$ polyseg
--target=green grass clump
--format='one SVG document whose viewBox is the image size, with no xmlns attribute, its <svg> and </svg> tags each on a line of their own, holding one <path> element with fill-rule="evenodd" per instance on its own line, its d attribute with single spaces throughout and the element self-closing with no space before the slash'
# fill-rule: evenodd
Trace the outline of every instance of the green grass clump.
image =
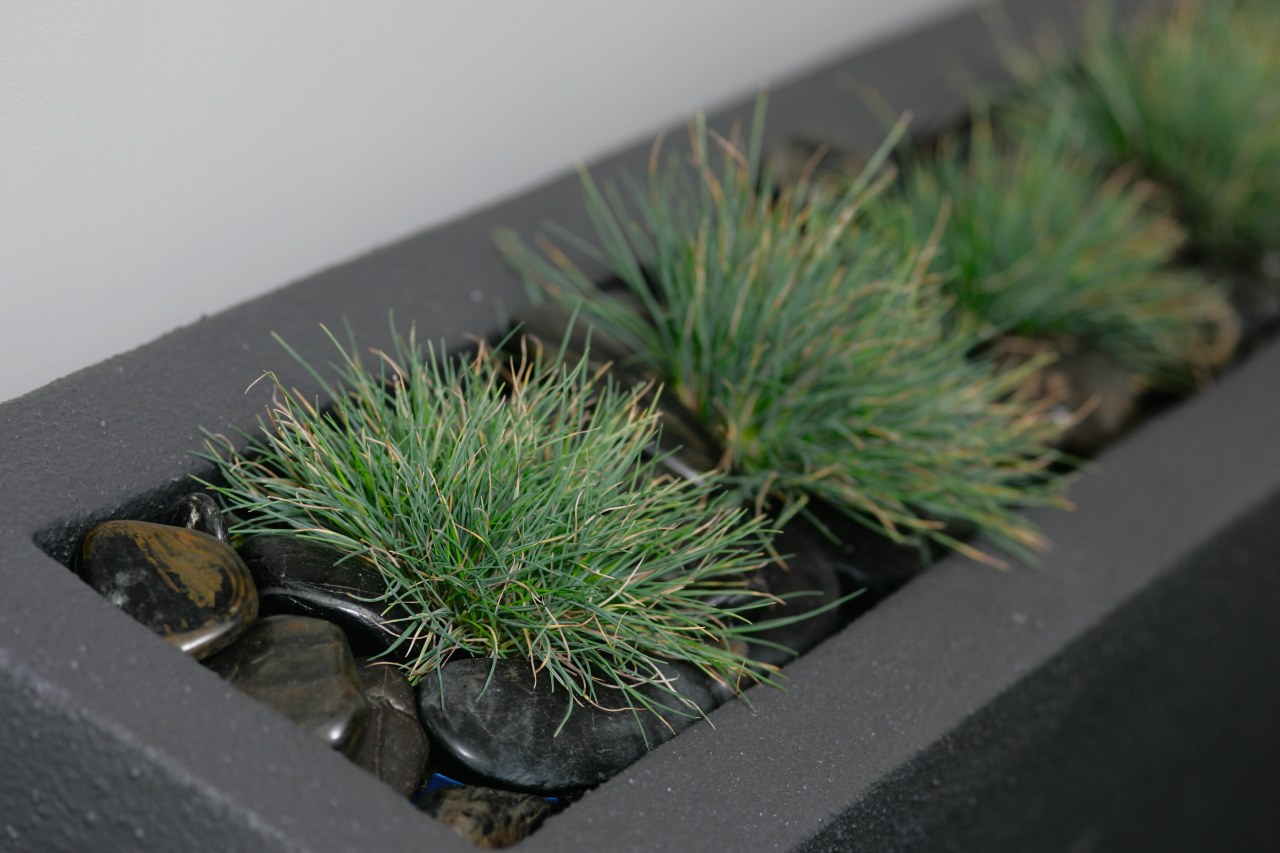
<svg viewBox="0 0 1280 853">
<path fill-rule="evenodd" d="M 445 357 L 429 347 L 423 354 L 411 334 L 366 364 L 354 346 L 339 348 L 335 385 L 308 368 L 335 404 L 329 410 L 278 384 L 260 433 L 238 452 L 227 438 L 209 436 L 206 455 L 226 484 L 213 487 L 235 518 L 234 535 L 287 531 L 373 561 L 386 581 L 385 603 L 408 608 L 399 639 L 409 650 L 408 675 L 415 681 L 456 656 L 527 659 L 536 674 L 567 690 L 570 702 L 610 708 L 655 706 L 639 689 L 652 684 L 679 695 L 656 668 L 661 660 L 683 661 L 728 684 L 769 675 L 750 669 L 732 641 L 746 628 L 744 611 L 774 599 L 722 607 L 715 599 L 744 588 L 744 574 L 762 565 L 767 538 L 763 518 L 749 517 L 709 479 L 693 482 L 661 476 L 646 452 L 658 430 L 654 410 L 637 405 L 640 389 L 625 391 L 579 364 L 533 356 L 511 363 L 483 349 L 472 359 Z"/>
<path fill-rule="evenodd" d="M 1057 429 L 1028 406 L 1004 399 L 1020 376 L 999 377 L 965 358 L 974 340 L 945 324 L 945 306 L 922 272 L 928 261 L 920 235 L 882 232 L 864 222 L 863 212 L 884 183 L 871 180 L 889 145 L 845 195 L 797 203 L 807 192 L 756 192 L 763 111 L 758 110 L 747 150 L 711 136 L 700 119 L 693 134 L 693 170 L 674 159 L 661 168 L 655 155 L 647 187 L 634 182 L 629 200 L 582 177 L 597 243 L 561 234 L 564 241 L 623 281 L 629 300 L 601 291 L 569 256 L 548 242 L 540 255 L 507 231 L 498 236 L 505 255 L 537 290 L 581 311 L 583 317 L 629 347 L 639 362 L 705 424 L 724 450 L 719 464 L 748 495 L 778 499 L 786 512 L 815 497 L 901 542 L 938 541 L 992 562 L 1000 560 L 957 541 L 955 529 L 978 530 L 1001 548 L 1027 559 L 1044 542 L 1018 508 L 1062 504 L 1059 484 L 1044 474 L 1054 455 L 1043 448 Z"/>
<path fill-rule="evenodd" d="M 1096 161 L 1071 146 L 1073 112 L 1057 108 L 1035 130 L 1000 137 L 980 112 L 968 136 L 950 139 L 906 173 L 902 192 L 885 200 L 884 215 L 907 217 L 917 231 L 942 223 L 938 250 L 932 265 L 961 313 L 975 317 L 985 338 L 1009 334 L 1083 344 L 1103 351 L 1121 365 L 1160 385 L 1184 384 L 1211 361 L 1207 336 L 1213 322 L 1232 316 L 1223 296 L 1198 275 L 1171 267 L 1185 235 L 1150 182 L 1133 180 L 1129 171 L 1101 172 Z"/>
<path fill-rule="evenodd" d="M 1167 185 L 1174 193 L 1196 249 L 1209 258 L 1227 261 L 1247 260 L 1280 246 L 1280 5 L 1264 2 L 1180 2 L 1169 13 L 1147 18 L 1130 31 L 1118 31 L 1101 9 L 1096 9 L 1077 63 L 1046 72 L 1038 62 L 1026 62 L 1022 70 L 1050 105 L 1064 92 L 1075 99 L 1079 141 L 1112 163 L 1132 163 L 1149 176 Z"/>
</svg>

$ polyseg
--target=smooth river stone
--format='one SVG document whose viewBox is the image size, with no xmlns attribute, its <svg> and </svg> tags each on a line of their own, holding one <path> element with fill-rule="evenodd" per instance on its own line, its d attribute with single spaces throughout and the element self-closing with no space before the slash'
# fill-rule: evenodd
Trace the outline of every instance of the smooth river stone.
<svg viewBox="0 0 1280 853">
<path fill-rule="evenodd" d="M 729 609 L 741 607 L 760 602 L 769 592 L 765 575 L 761 568 L 740 573 L 734 583 L 727 583 L 718 591 L 703 598 L 709 605 Z M 748 613 L 755 612 L 753 608 Z"/>
<path fill-rule="evenodd" d="M 861 593 L 840 607 L 843 620 L 849 621 L 867 611 L 921 573 L 943 553 L 941 547 L 927 542 L 914 545 L 894 542 L 885 535 L 857 523 L 830 507 L 814 503 L 808 509 L 824 527 L 837 533 L 840 542 L 834 542 L 805 516 L 799 516 L 788 522 L 785 532 L 780 538 L 782 553 L 787 553 L 798 540 L 806 540 L 805 554 L 830 563 L 841 581 L 841 594 Z M 953 524 L 946 531 L 960 540 L 971 538 L 973 533 Z"/>
<path fill-rule="evenodd" d="M 439 789 L 429 794 L 419 802 L 418 807 L 476 846 L 489 849 L 508 847 L 523 839 L 539 826 L 553 808 L 548 801 L 538 796 L 483 787 L 466 786 Z"/>
<path fill-rule="evenodd" d="M 785 565 L 774 560 L 759 571 L 769 591 L 785 600 L 751 612 L 749 619 L 756 623 L 764 623 L 772 620 L 802 616 L 797 622 L 748 634 L 748 658 L 774 667 L 784 665 L 815 646 L 840 628 L 844 621 L 838 607 L 815 613 L 839 599 L 842 591 L 832 554 L 813 538 L 790 532 L 790 528 L 775 536 L 774 547 L 786 557 Z"/>
<path fill-rule="evenodd" d="M 1005 370 L 1020 367 L 1030 358 L 1046 353 L 1054 354 L 1055 360 L 1028 375 L 1013 393 L 1015 399 L 1027 401 L 1048 401 L 1052 404 L 1045 414 L 1064 428 L 1056 443 L 1063 450 L 1072 455 L 1090 456 L 1115 439 L 1138 418 L 1141 412 L 1141 396 L 1147 391 L 1147 383 L 1142 377 L 1121 365 L 1104 352 L 1069 341 L 1004 337 L 993 344 L 998 369 Z"/>
<path fill-rule="evenodd" d="M 284 715 L 334 748 L 350 755 L 357 750 L 370 714 L 370 706 L 364 694 L 347 640 L 340 629 L 326 621 L 302 616 L 279 615 L 260 618 L 236 644 L 205 661 L 206 665 L 240 690 Z"/>
<path fill-rule="evenodd" d="M 84 536 L 77 558 L 77 572 L 89 584 L 138 621 L 153 629 L 169 642 L 197 658 L 206 657 L 233 643 L 250 625 L 258 614 L 258 597 L 248 569 L 231 547 L 204 533 L 173 526 L 138 521 L 114 520 L 98 524 Z"/>
<path fill-rule="evenodd" d="M 377 655 L 385 651 L 398 637 L 403 627 L 394 621 L 409 616 L 404 608 L 377 600 L 386 594 L 385 581 L 376 567 L 364 558 L 351 557 L 334 547 L 288 535 L 261 534 L 247 538 L 238 550 L 255 578 L 263 614 L 292 614 L 318 617 L 336 623 L 346 632 L 354 652 L 359 655 Z M 391 657 L 408 650 L 402 646 Z"/>
<path fill-rule="evenodd" d="M 697 720 L 700 712 L 711 711 L 722 699 L 707 678 L 687 665 L 665 664 L 664 669 L 681 692 L 698 707 L 662 712 L 670 727 L 649 712 L 611 712 L 588 706 L 576 706 L 557 735 L 566 708 L 567 694 L 563 689 L 553 689 L 545 672 L 535 683 L 527 660 L 505 660 L 465 659 L 454 661 L 425 677 L 418 685 L 418 701 L 422 719 L 434 741 L 476 774 L 506 786 L 532 792 L 555 793 L 587 787 L 604 781 Z M 648 697 L 671 707 L 680 701 L 652 686 L 643 689 Z"/>
<path fill-rule="evenodd" d="M 202 492 L 196 492 L 187 495 L 177 501 L 168 508 L 162 518 L 162 523 L 194 530 L 210 535 L 224 542 L 229 542 L 229 537 L 224 516 L 216 502 L 210 495 Z"/>
<path fill-rule="evenodd" d="M 358 663 L 358 675 L 371 708 L 371 716 L 360 746 L 352 755 L 352 761 L 407 797 L 412 796 L 421 782 L 429 754 L 428 739 L 418 717 L 414 691 L 399 667 L 373 662 Z"/>
<path fill-rule="evenodd" d="M 1059 446 L 1068 453 L 1084 456 L 1091 456 L 1113 441 L 1140 416 L 1140 397 L 1146 388 L 1145 381 L 1135 373 L 1126 369 L 1101 352 L 1086 349 L 1064 355 L 1041 371 L 1045 393 L 1063 401 L 1060 405 L 1070 418 L 1076 418 L 1081 411 L 1088 413 L 1068 427 L 1059 440 Z"/>
</svg>

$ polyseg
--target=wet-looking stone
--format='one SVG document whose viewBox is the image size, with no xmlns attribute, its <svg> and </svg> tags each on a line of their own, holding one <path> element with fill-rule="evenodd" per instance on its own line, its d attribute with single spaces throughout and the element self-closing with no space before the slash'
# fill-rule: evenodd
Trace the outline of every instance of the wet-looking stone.
<svg viewBox="0 0 1280 853">
<path fill-rule="evenodd" d="M 327 545 L 288 535 L 259 534 L 246 539 L 240 546 L 240 553 L 251 571 L 257 585 L 264 614 L 285 613 L 318 617 L 334 622 L 345 631 L 355 653 L 370 656 L 384 653 L 397 639 L 408 615 L 402 606 L 382 602 L 387 586 L 377 567 L 367 560 Z"/>
<path fill-rule="evenodd" d="M 224 542 L 230 542 L 225 519 L 215 500 L 208 493 L 196 492 L 187 495 L 172 504 L 166 511 L 162 519 L 162 523 L 194 530 L 208 534 Z"/>
<path fill-rule="evenodd" d="M 84 537 L 77 558 L 77 571 L 83 579 L 113 603 L 187 653 L 201 659 L 229 645 L 248 628 L 258 614 L 258 596 L 247 568 L 231 547 L 209 535 L 184 528 L 138 521 L 112 520 L 95 525 Z"/>
<path fill-rule="evenodd" d="M 348 642 L 339 628 L 322 620 L 297 616 L 270 616 L 259 620 L 237 643 L 206 661 L 206 665 L 242 691 L 279 712 L 333 747 L 350 755 L 357 750 L 370 714 L 370 707 L 362 690 Z"/>
<path fill-rule="evenodd" d="M 418 685 L 418 699 L 422 720 L 436 743 L 478 775 L 507 786 L 533 792 L 554 793 L 583 788 L 604 781 L 717 706 L 725 694 L 713 689 L 711 680 L 687 664 L 664 663 L 664 675 L 691 705 L 651 685 L 641 689 L 648 699 L 665 707 L 661 718 L 646 710 L 605 710 L 591 706 L 577 706 L 565 720 L 568 698 L 564 689 L 553 689 L 549 676 L 534 679 L 528 660 L 465 659 L 452 662 L 426 676 Z M 624 704 L 623 696 L 616 697 L 619 708 Z"/>
<path fill-rule="evenodd" d="M 419 804 L 419 808 L 450 828 L 457 834 L 479 847 L 492 849 L 507 847 L 521 840 L 540 825 L 551 810 L 551 805 L 543 797 L 482 787 L 468 787 L 443 788 L 428 794 Z"/>
<path fill-rule="evenodd" d="M 375 662 L 362 662 L 358 667 L 358 674 L 371 708 L 371 716 L 359 749 L 351 755 L 353 761 L 405 796 L 410 796 L 416 791 L 423 776 L 429 753 L 427 736 L 419 720 L 413 689 L 399 667 Z"/>
</svg>

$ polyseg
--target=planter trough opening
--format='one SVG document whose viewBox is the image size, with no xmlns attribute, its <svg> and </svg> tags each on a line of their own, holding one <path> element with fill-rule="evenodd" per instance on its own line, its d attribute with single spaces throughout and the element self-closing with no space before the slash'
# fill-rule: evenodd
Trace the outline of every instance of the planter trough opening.
<svg viewBox="0 0 1280 853">
<path fill-rule="evenodd" d="M 1071 489 L 1075 512 L 1033 511 L 1030 515 L 1053 543 L 1041 566 L 998 573 L 957 556 L 944 558 L 785 669 L 786 690 L 753 689 L 750 706 L 734 699 L 557 814 L 519 845 L 521 850 L 988 850 L 1269 849 L 1280 839 L 1280 619 L 1280 398 L 1280 343 L 1264 343 L 1208 389 L 1144 422 L 1104 452 Z M 7 849 L 473 850 L 380 782 L 134 622 L 69 571 L 85 531 L 107 518 L 156 521 L 212 467 L 193 456 L 202 428 L 227 433 L 252 429 L 271 391 L 244 385 L 282 358 L 275 332 L 314 366 L 334 358 L 317 324 L 351 329 L 362 347 L 390 347 L 387 310 L 426 339 L 461 351 L 470 335 L 502 336 L 501 317 L 520 316 L 529 299 L 492 244 L 498 226 L 532 236 L 548 220 L 578 234 L 590 233 L 577 176 L 566 175 L 534 191 L 382 249 L 192 325 L 0 406 L 4 490 L 0 497 L 0 763 L 0 840 Z M 835 63 L 770 93 L 765 143 L 814 138 L 858 152 L 877 148 L 884 124 L 852 91 L 870 85 L 888 104 L 912 109 L 916 138 L 960 125 L 969 101 L 946 77 L 956 66 L 992 89 L 1007 79 L 985 16 L 969 11 Z M 1007 29 L 1025 41 L 1047 28 L 1075 32 L 1078 5 L 1012 0 L 1000 8 Z M 647 171 L 647 141 L 591 167 L 601 183 Z M 716 130 L 749 123 L 752 105 L 748 100 L 710 117 Z M 1117 2 L 1126 16 L 1146 3 Z"/>
</svg>

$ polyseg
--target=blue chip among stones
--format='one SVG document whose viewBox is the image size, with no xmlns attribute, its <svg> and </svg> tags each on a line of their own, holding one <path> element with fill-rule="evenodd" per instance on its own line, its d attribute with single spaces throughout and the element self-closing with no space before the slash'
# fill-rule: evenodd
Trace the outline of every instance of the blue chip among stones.
<svg viewBox="0 0 1280 853">
<path fill-rule="evenodd" d="M 258 596 L 247 567 L 231 547 L 209 535 L 184 528 L 139 521 L 113 520 L 97 524 L 83 538 L 77 560 L 77 572 L 87 583 L 135 619 L 151 628 L 171 643 L 197 658 L 203 658 L 229 645 L 246 630 L 258 614 Z"/>
</svg>

